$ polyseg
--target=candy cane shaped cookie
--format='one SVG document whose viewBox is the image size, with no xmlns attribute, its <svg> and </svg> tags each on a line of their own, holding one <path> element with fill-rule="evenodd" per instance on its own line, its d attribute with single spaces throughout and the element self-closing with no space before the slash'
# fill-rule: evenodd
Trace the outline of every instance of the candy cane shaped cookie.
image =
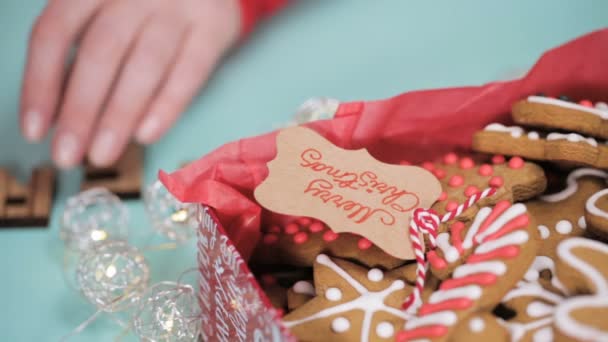
<svg viewBox="0 0 608 342">
<path fill-rule="evenodd" d="M 589 227 L 590 234 L 604 241 L 608 241 L 608 189 L 604 189 L 592 195 L 585 203 L 585 219 Z"/>
<path fill-rule="evenodd" d="M 534 259 L 538 242 L 534 236 L 536 228 L 524 205 L 520 203 L 511 205 L 508 201 L 501 201 L 493 208 L 487 207 L 481 208 L 468 227 L 461 223 L 452 224 L 450 233 L 442 233 L 437 239 L 438 250 L 427 253 L 433 272 L 443 278 L 451 274 L 450 278 L 442 282 L 438 291 L 434 292 L 421 306 L 416 316 L 405 323 L 405 330 L 398 335 L 398 341 L 408 341 L 418 339 L 427 339 L 433 341 L 448 341 L 470 315 L 491 311 L 524 274 Z"/>
</svg>

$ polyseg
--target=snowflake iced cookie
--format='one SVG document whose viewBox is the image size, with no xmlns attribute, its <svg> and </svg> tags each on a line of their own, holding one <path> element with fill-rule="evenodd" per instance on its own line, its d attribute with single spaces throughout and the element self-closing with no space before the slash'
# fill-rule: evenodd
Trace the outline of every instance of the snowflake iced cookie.
<svg viewBox="0 0 608 342">
<path fill-rule="evenodd" d="M 440 214 L 457 209 L 459 204 L 463 203 L 475 194 L 492 187 L 498 189 L 497 193 L 478 202 L 475 208 L 491 205 L 501 200 L 508 200 L 512 202 L 521 201 L 535 196 L 543 192 L 546 186 L 546 180 L 544 172 L 540 167 L 532 163 L 526 162 L 519 157 L 515 157 L 507 161 L 503 156 L 494 156 L 490 163 L 477 162 L 469 156 L 461 157 L 454 153 L 449 153 L 436 163 L 428 162 L 422 163 L 421 166 L 434 174 L 439 180 L 443 188 L 443 192 L 438 200 L 431 208 Z M 476 210 L 466 210 L 461 217 L 465 218 L 473 215 Z"/>
<path fill-rule="evenodd" d="M 411 268 L 415 269 L 415 265 L 401 267 L 388 272 L 384 272 L 376 268 L 369 269 L 343 260 L 330 258 L 323 254 L 316 256 L 314 267 L 314 285 L 317 296 L 284 317 L 284 323 L 298 339 L 306 341 L 392 341 L 396 333 L 410 317 L 401 308 L 402 303 L 412 291 L 412 287 L 406 281 Z"/>
<path fill-rule="evenodd" d="M 556 132 L 546 133 L 534 131 L 527 131 L 523 128 L 518 126 L 505 126 L 494 122 L 474 134 L 472 146 L 475 151 L 494 154 L 517 155 L 528 159 L 555 162 L 562 164 L 582 165 L 604 169 L 608 168 L 608 146 L 603 142 L 590 137 L 583 136 L 577 133 L 566 133 Z"/>
<path fill-rule="evenodd" d="M 600 242 L 584 238 L 576 237 L 564 240 L 557 246 L 557 262 L 545 257 L 539 257 L 521 282 L 504 297 L 503 302 L 516 312 L 516 316 L 503 324 L 510 330 L 513 341 L 608 341 L 608 322 L 605 318 L 608 313 L 608 256 L 608 246 Z M 550 283 L 554 290 L 548 290 L 547 284 L 541 284 L 540 270 L 551 270 L 554 274 Z"/>
<path fill-rule="evenodd" d="M 608 189 L 602 189 L 588 198 L 585 204 L 585 219 L 587 223 L 589 234 L 590 235 L 599 239 L 605 242 L 608 241 Z"/>
<path fill-rule="evenodd" d="M 501 201 L 493 208 L 485 207 L 480 210 L 468 227 L 461 222 L 452 223 L 450 233 L 442 233 L 437 237 L 438 249 L 427 253 L 432 271 L 441 278 L 447 278 L 419 309 L 416 317 L 409 320 L 405 325 L 405 330 L 399 333 L 400 341 L 408 341 L 422 338 L 434 341 L 447 341 L 454 337 L 455 332 L 460 330 L 459 325 L 464 323 L 470 315 L 491 311 L 524 274 L 534 259 L 537 248 L 537 241 L 534 236 L 536 228 L 524 205 L 520 203 L 511 205 L 508 201 Z"/>
<path fill-rule="evenodd" d="M 262 264 L 286 264 L 298 266 L 312 266 L 317 255 L 323 253 L 335 257 L 354 260 L 370 267 L 380 267 L 386 269 L 391 269 L 403 265 L 405 261 L 394 257 L 386 253 L 365 238 L 349 233 L 335 233 L 322 222 L 305 217 L 301 217 L 283 225 L 272 225 L 263 231 L 261 240 L 253 254 L 252 262 Z"/>
<path fill-rule="evenodd" d="M 608 180 L 608 173 L 598 169 L 580 168 L 572 171 L 568 174 L 565 187 L 560 191 L 552 194 L 544 195 L 537 199 L 525 203 L 530 213 L 535 219 L 541 240 L 538 255 L 547 256 L 555 259 L 556 246 L 565 238 L 583 235 L 588 225 L 586 216 L 586 207 L 589 207 L 588 200 L 593 200 L 592 195 L 605 188 Z"/>
<path fill-rule="evenodd" d="M 526 99 L 518 102 L 513 105 L 512 114 L 513 119 L 516 123 L 527 126 L 543 127 L 544 128 L 578 132 L 588 135 L 608 139 L 608 105 L 603 102 L 592 103 L 590 100 L 583 100 L 578 102 L 572 102 L 567 97 L 553 98 L 542 96 L 531 96 Z"/>
</svg>

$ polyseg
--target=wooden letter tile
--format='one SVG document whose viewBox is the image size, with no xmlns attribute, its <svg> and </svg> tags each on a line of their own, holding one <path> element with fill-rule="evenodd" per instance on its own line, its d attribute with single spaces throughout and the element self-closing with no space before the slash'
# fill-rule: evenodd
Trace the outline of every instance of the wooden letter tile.
<svg viewBox="0 0 608 342">
<path fill-rule="evenodd" d="M 7 170 L 0 168 L 0 227 L 47 227 L 50 218 L 55 187 L 55 171 L 50 167 L 38 167 L 32 172 L 28 186 L 21 185 Z"/>
</svg>

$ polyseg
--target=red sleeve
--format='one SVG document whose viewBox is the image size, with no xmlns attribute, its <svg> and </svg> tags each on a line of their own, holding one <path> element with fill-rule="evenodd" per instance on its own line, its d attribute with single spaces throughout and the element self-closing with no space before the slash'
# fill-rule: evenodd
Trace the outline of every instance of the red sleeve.
<svg viewBox="0 0 608 342">
<path fill-rule="evenodd" d="M 261 19 L 267 17 L 276 12 L 287 4 L 289 0 L 239 0 L 241 12 L 241 37 L 247 36 Z"/>
</svg>

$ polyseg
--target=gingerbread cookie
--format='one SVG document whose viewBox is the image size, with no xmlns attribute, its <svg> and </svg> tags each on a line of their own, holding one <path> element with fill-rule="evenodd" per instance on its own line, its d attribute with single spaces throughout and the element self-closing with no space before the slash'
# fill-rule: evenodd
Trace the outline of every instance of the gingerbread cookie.
<svg viewBox="0 0 608 342">
<path fill-rule="evenodd" d="M 512 111 L 512 116 L 514 121 L 519 124 L 527 126 L 532 126 L 578 132 L 587 135 L 608 139 L 608 105 L 603 102 L 598 102 L 594 104 L 588 100 L 583 100 L 577 103 L 571 101 L 566 97 L 554 98 L 542 96 L 531 96 L 524 100 L 520 101 L 514 104 Z"/>
<path fill-rule="evenodd" d="M 315 296 L 316 294 L 314 286 L 311 281 L 305 280 L 300 280 L 293 285 L 287 292 L 287 307 L 289 311 L 292 311 L 303 305 Z"/>
<path fill-rule="evenodd" d="M 324 253 L 331 256 L 355 260 L 370 267 L 381 267 L 385 269 L 391 269 L 404 264 L 403 260 L 396 258 L 386 253 L 365 238 L 349 233 L 336 233 L 331 230 L 322 222 L 305 217 L 301 217 L 281 226 L 274 225 L 266 229 L 263 233 L 262 240 L 258 245 L 252 257 L 253 262 L 268 264 L 282 263 L 299 266 L 311 266 L 318 254 Z"/>
<path fill-rule="evenodd" d="M 598 142 L 595 138 L 585 137 L 576 133 L 566 133 L 554 132 L 546 134 L 533 131 L 527 131 L 521 127 L 515 126 L 505 126 L 496 122 L 487 126 L 481 131 L 474 133 L 472 148 L 479 152 L 521 156 L 527 159 L 549 161 L 567 164 L 589 166 L 604 169 L 608 168 L 608 146 L 603 142 Z"/>
<path fill-rule="evenodd" d="M 558 258 L 556 267 L 557 277 L 562 283 L 570 297 L 559 305 L 556 310 L 554 316 L 553 328 L 556 336 L 556 341 L 569 341 L 573 340 L 586 341 L 608 341 L 608 322 L 606 318 L 608 314 L 608 263 L 608 246 L 600 242 L 582 238 L 572 238 L 562 242 L 558 247 Z"/>
<path fill-rule="evenodd" d="M 608 241 L 608 189 L 603 189 L 589 197 L 585 204 L 585 219 L 587 223 L 589 234 L 603 241 Z"/>
<path fill-rule="evenodd" d="M 565 238 L 583 235 L 588 224 L 585 215 L 585 202 L 596 192 L 607 187 L 608 173 L 601 170 L 586 168 L 580 168 L 570 172 L 567 178 L 565 188 L 553 194 L 541 196 L 539 199 L 530 201 L 526 203 L 529 212 L 535 219 L 541 240 L 538 255 L 548 256 L 555 259 L 556 246 Z"/>
<path fill-rule="evenodd" d="M 475 194 L 492 187 L 498 189 L 496 194 L 481 200 L 477 203 L 477 207 L 481 207 L 494 204 L 501 200 L 508 200 L 512 202 L 521 201 L 535 196 L 543 192 L 546 186 L 546 180 L 543 169 L 533 163 L 525 162 L 520 157 L 514 157 L 507 161 L 501 156 L 494 156 L 491 163 L 481 163 L 468 156 L 460 157 L 454 153 L 449 153 L 443 157 L 441 161 L 435 163 L 429 162 L 420 165 L 434 174 L 439 180 L 443 188 L 443 192 L 438 200 L 431 208 L 440 214 L 455 210 L 459 204 L 463 203 Z M 463 217 L 474 215 L 475 209 L 463 213 Z"/>
<path fill-rule="evenodd" d="M 451 339 L 470 315 L 491 311 L 524 274 L 534 259 L 537 247 L 537 242 L 534 236 L 536 228 L 524 205 L 520 203 L 511 205 L 508 201 L 499 201 L 494 208 L 487 207 L 481 208 L 468 228 L 461 221 L 451 225 L 451 234 L 441 233 L 437 238 L 438 250 L 427 253 L 433 273 L 442 278 L 451 277 L 441 283 L 440 287 L 419 309 L 416 317 L 409 320 L 398 337 L 403 341 L 423 338 L 433 341 L 446 341 Z"/>
<path fill-rule="evenodd" d="M 510 334 L 506 327 L 500 323 L 500 320 L 489 312 L 483 312 L 479 313 L 473 314 L 466 318 L 458 324 L 452 336 L 452 341 L 481 341 L 506 342 L 510 340 Z"/>
<path fill-rule="evenodd" d="M 314 278 L 316 297 L 284 317 L 284 323 L 298 339 L 306 341 L 392 341 L 396 332 L 400 329 L 410 316 L 401 309 L 402 304 L 413 288 L 404 281 L 405 277 L 415 265 L 404 266 L 388 272 L 384 272 L 376 268 L 369 269 L 340 259 L 334 259 L 322 254 L 316 257 L 314 268 Z"/>
</svg>

